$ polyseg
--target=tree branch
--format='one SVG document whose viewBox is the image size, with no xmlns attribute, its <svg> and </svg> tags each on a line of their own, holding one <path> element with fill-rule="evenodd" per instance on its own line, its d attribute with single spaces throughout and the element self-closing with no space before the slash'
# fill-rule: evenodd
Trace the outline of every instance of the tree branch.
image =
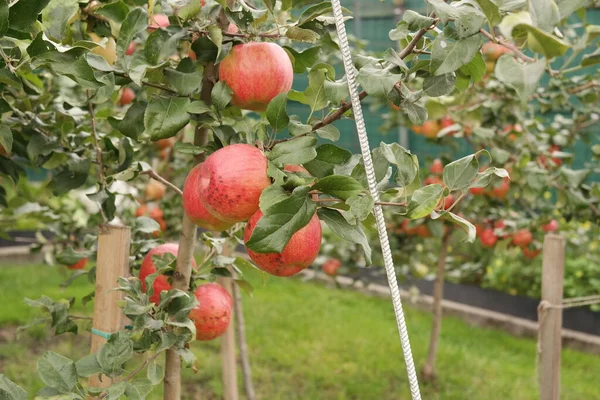
<svg viewBox="0 0 600 400">
<path fill-rule="evenodd" d="M 487 38 L 494 43 L 501 45 L 507 48 L 513 52 L 517 57 L 526 62 L 531 63 L 536 61 L 535 59 L 530 57 L 526 55 L 513 43 L 508 41 L 501 37 L 496 37 L 492 35 L 487 31 L 481 27 L 480 32 Z"/>
<path fill-rule="evenodd" d="M 170 88 L 163 85 L 153 83 L 145 81 L 142 81 L 142 85 L 155 88 L 162 90 L 171 94 L 179 94 L 178 92 Z M 117 76 L 123 77 L 124 78 L 131 79 L 128 74 L 122 72 L 114 71 L 113 73 Z"/>
<path fill-rule="evenodd" d="M 175 191 L 180 195 L 183 196 L 183 194 L 182 190 L 175 185 L 158 174 L 154 169 L 149 169 L 151 170 L 144 171 L 139 174 L 142 175 L 147 175 L 152 178 L 164 184 L 169 187 Z"/>
</svg>

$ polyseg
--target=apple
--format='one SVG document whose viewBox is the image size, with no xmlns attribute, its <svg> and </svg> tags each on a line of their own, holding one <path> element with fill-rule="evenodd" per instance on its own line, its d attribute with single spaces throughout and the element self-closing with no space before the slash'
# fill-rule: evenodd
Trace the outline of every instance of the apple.
<svg viewBox="0 0 600 400">
<path fill-rule="evenodd" d="M 217 218 L 208 212 L 200 198 L 200 193 L 199 189 L 202 178 L 202 168 L 203 164 L 199 164 L 191 170 L 187 177 L 183 187 L 183 207 L 186 214 L 195 224 L 205 229 L 213 231 L 224 231 L 233 225 L 233 223 L 223 221 Z"/>
<path fill-rule="evenodd" d="M 511 53 L 511 50 L 499 44 L 490 42 L 486 42 L 482 47 L 482 52 L 487 59 L 491 61 L 495 61 L 501 56 L 506 53 Z"/>
<path fill-rule="evenodd" d="M 198 305 L 190 311 L 189 318 L 193 321 L 196 328 L 196 339 L 202 341 L 212 340 L 222 335 L 226 331 L 229 326 L 232 314 L 233 300 L 231 296 L 225 288 L 215 283 L 206 283 L 198 286 L 194 293 L 198 301 Z"/>
<path fill-rule="evenodd" d="M 157 269 L 152 259 L 152 256 L 157 255 L 161 255 L 166 253 L 170 253 L 177 257 L 178 247 L 178 243 L 167 243 L 158 246 L 150 250 L 145 257 L 141 265 L 139 273 L 139 279 L 141 280 L 142 290 L 146 293 L 146 283 L 145 281 L 146 277 L 156 272 Z M 172 286 L 168 281 L 167 275 L 158 275 L 153 285 L 154 292 L 150 299 L 153 303 L 158 304 L 160 301 L 160 292 L 170 290 Z M 193 259 L 192 264 L 195 269 L 196 265 Z"/>
<path fill-rule="evenodd" d="M 473 187 L 469 189 L 470 193 L 474 195 L 481 195 L 485 193 L 485 188 L 481 187 Z"/>
<path fill-rule="evenodd" d="M 223 59 L 219 66 L 219 72 L 220 80 L 226 83 L 233 90 L 232 104 L 240 108 L 255 111 L 264 111 L 271 100 L 278 95 L 291 90 L 293 78 L 293 68 L 288 55 L 283 48 L 274 43 L 261 42 L 241 44 L 233 47 L 229 54 Z"/>
<path fill-rule="evenodd" d="M 133 55 L 136 49 L 136 44 L 133 40 L 128 46 L 127 50 L 126 50 L 125 54 L 129 56 Z"/>
<path fill-rule="evenodd" d="M 542 229 L 546 232 L 552 232 L 557 231 L 559 227 L 558 222 L 556 219 L 552 219 L 552 220 L 542 226 Z"/>
<path fill-rule="evenodd" d="M 127 87 L 123 89 L 119 100 L 119 104 L 122 106 L 130 104 L 135 98 L 135 93 L 132 88 Z"/>
<path fill-rule="evenodd" d="M 303 173 L 309 175 L 311 175 L 309 171 L 301 165 L 285 165 L 283 168 L 284 171 L 290 172 Z"/>
<path fill-rule="evenodd" d="M 449 195 L 445 197 L 443 207 L 444 210 L 448 210 L 454 204 L 455 200 L 451 193 Z"/>
<path fill-rule="evenodd" d="M 494 232 L 492 228 L 486 228 L 481 232 L 480 237 L 480 241 L 484 247 L 493 247 L 496 243 L 498 239 Z"/>
<path fill-rule="evenodd" d="M 142 204 L 137 208 L 135 213 L 136 217 L 140 217 L 146 215 L 148 211 L 148 206 L 144 204 Z"/>
<path fill-rule="evenodd" d="M 477 223 L 476 225 L 475 223 L 476 235 L 478 237 L 480 237 L 482 232 L 484 231 L 485 227 L 483 224 L 479 223 Z"/>
<path fill-rule="evenodd" d="M 443 180 L 440 177 L 436 176 L 429 176 L 423 182 L 425 186 L 433 184 L 443 184 Z"/>
<path fill-rule="evenodd" d="M 168 16 L 167 16 L 163 14 L 156 14 L 151 17 L 151 18 L 148 25 L 148 31 L 151 32 L 159 28 L 168 27 L 170 24 Z"/>
<path fill-rule="evenodd" d="M 159 223 L 160 229 L 153 232 L 153 236 L 155 237 L 159 237 L 160 236 L 162 232 L 166 231 L 167 227 L 166 221 L 161 217 L 160 218 L 156 218 L 155 221 Z"/>
<path fill-rule="evenodd" d="M 530 244 L 533 240 L 533 236 L 531 232 L 526 229 L 522 229 L 514 233 L 512 240 L 512 244 L 513 244 L 519 247 L 525 247 Z"/>
<path fill-rule="evenodd" d="M 102 56 L 108 64 L 112 65 L 116 62 L 117 58 L 116 49 L 116 43 L 113 37 L 109 37 L 103 45 L 99 45 L 95 47 L 90 51 L 93 53 Z M 100 44 L 104 39 L 93 32 L 89 32 L 88 34 L 94 43 Z"/>
<path fill-rule="evenodd" d="M 339 259 L 333 258 L 332 259 L 328 259 L 322 266 L 323 272 L 329 276 L 333 277 L 337 275 L 338 270 L 341 266 L 341 262 Z"/>
<path fill-rule="evenodd" d="M 449 116 L 445 116 L 439 121 L 440 130 L 443 129 L 447 128 L 453 125 L 454 125 L 454 121 Z M 457 131 L 453 130 L 446 134 L 446 136 L 452 136 Z"/>
<path fill-rule="evenodd" d="M 154 141 L 154 144 L 157 149 L 161 150 L 173 147 L 176 141 L 175 137 L 170 137 L 172 138 L 167 138 L 161 139 Z"/>
<path fill-rule="evenodd" d="M 433 138 L 437 138 L 437 135 L 440 130 L 440 126 L 436 120 L 428 120 L 423 123 L 421 127 L 422 133 L 425 137 L 433 139 Z"/>
<path fill-rule="evenodd" d="M 148 200 L 160 200 L 165 196 L 166 192 L 166 187 L 163 183 L 154 180 L 150 180 L 145 190 L 146 198 Z"/>
<path fill-rule="evenodd" d="M 236 24 L 230 23 L 227 28 L 226 31 L 228 33 L 232 33 L 234 34 L 240 32 Z"/>
<path fill-rule="evenodd" d="M 202 165 L 200 179 L 194 185 L 198 191 L 199 201 L 203 204 L 207 211 L 220 220 L 232 223 L 245 221 L 257 212 L 259 205 L 259 199 L 263 190 L 270 185 L 271 181 L 267 174 L 267 159 L 261 150 L 251 145 L 245 144 L 233 144 L 220 149 L 209 156 Z"/>
<path fill-rule="evenodd" d="M 426 224 L 422 224 L 418 226 L 417 226 L 415 230 L 415 232 L 418 236 L 422 238 L 426 238 L 431 237 L 431 233 L 429 229 Z"/>
<path fill-rule="evenodd" d="M 84 269 L 88 261 L 88 259 L 87 258 L 83 258 L 74 264 L 67 266 L 68 269 L 75 270 L 79 270 Z"/>
<path fill-rule="evenodd" d="M 429 170 L 430 170 L 431 173 L 435 175 L 442 175 L 443 173 L 444 166 L 441 161 L 440 159 L 435 159 Z"/>
<path fill-rule="evenodd" d="M 522 250 L 525 257 L 529 259 L 532 259 L 536 257 L 541 253 L 541 249 L 532 249 L 528 247 L 523 247 Z"/>
<path fill-rule="evenodd" d="M 312 264 L 319 252 L 322 238 L 321 224 L 315 213 L 307 225 L 292 235 L 290 240 L 281 253 L 257 253 L 247 248 L 248 254 L 260 269 L 272 275 L 284 277 L 295 275 Z M 258 222 L 262 216 L 262 212 L 259 209 L 249 220 L 246 226 L 243 237 L 245 244 L 249 240 Z"/>
<path fill-rule="evenodd" d="M 161 208 L 157 206 L 151 209 L 149 214 L 150 218 L 151 218 L 155 220 L 162 219 L 164 215 L 163 210 L 159 209 Z"/>
<path fill-rule="evenodd" d="M 493 188 L 492 191 L 493 196 L 501 200 L 505 199 L 505 198 L 508 193 L 510 188 L 510 184 L 509 183 L 508 178 L 504 178 L 502 183 L 498 186 Z"/>
</svg>

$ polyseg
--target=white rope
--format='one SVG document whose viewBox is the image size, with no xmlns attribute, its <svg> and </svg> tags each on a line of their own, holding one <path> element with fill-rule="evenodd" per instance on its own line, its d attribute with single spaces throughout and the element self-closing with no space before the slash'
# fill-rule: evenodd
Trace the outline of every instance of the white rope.
<svg viewBox="0 0 600 400">
<path fill-rule="evenodd" d="M 364 120 L 361 107 L 354 69 L 344 22 L 340 0 L 332 0 L 332 6 L 345 70 L 352 104 L 355 121 L 370 192 L 375 202 L 379 202 L 379 194 Z M 412 400 L 420 400 L 421 397 L 405 320 L 399 290 L 383 213 L 380 205 L 375 205 L 374 210 L 384 261 L 387 276 L 403 352 L 412 396 Z"/>
</svg>

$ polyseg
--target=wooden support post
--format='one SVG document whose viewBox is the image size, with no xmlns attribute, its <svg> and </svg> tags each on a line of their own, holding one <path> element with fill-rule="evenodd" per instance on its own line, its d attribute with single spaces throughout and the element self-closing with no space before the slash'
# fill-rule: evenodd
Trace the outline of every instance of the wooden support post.
<svg viewBox="0 0 600 400">
<path fill-rule="evenodd" d="M 239 400 L 239 395 L 237 377 L 236 346 L 235 337 L 235 322 L 234 324 L 235 315 L 234 315 L 226 332 L 220 338 L 223 383 L 224 393 L 223 400 Z M 232 279 L 219 277 L 216 282 L 225 287 L 228 292 L 232 295 L 232 285 L 234 284 Z M 234 309 L 232 313 L 236 313 Z"/>
<path fill-rule="evenodd" d="M 95 295 L 92 327 L 100 332 L 111 333 L 124 329 L 125 317 L 118 305 L 123 298 L 123 293 L 112 290 L 118 286 L 118 277 L 129 277 L 130 228 L 125 226 L 102 225 L 99 230 L 96 272 Z M 108 387 L 112 382 L 108 377 L 104 377 L 101 381 L 99 375 L 95 375 L 89 378 L 89 387 Z M 91 345 L 91 353 L 96 353 L 107 340 L 99 335 L 93 334 Z"/>
<path fill-rule="evenodd" d="M 234 301 L 234 312 L 236 328 L 237 340 L 244 384 L 247 400 L 256 400 L 256 397 L 251 375 L 251 369 L 246 339 L 245 326 L 242 303 L 242 298 L 239 287 L 234 283 L 232 285 L 232 289 Z"/>
<path fill-rule="evenodd" d="M 560 400 L 560 372 L 561 348 L 562 308 L 541 308 L 539 315 L 539 336 L 538 351 L 542 351 L 539 357 L 539 387 L 540 400 Z M 561 305 L 563 300 L 563 287 L 565 252 L 565 239 L 559 235 L 553 234 L 546 234 L 543 247 L 542 286 L 542 303 L 552 305 Z"/>
</svg>

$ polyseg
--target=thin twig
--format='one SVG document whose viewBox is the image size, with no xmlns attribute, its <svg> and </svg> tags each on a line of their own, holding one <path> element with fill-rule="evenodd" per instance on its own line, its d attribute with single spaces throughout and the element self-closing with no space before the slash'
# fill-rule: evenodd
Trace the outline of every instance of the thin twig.
<svg viewBox="0 0 600 400">
<path fill-rule="evenodd" d="M 96 159 L 99 169 L 99 175 L 102 186 L 102 188 L 106 188 L 106 178 L 104 172 L 104 167 L 102 157 L 102 151 L 99 145 L 99 141 L 97 132 L 95 114 L 93 105 L 90 100 L 91 98 L 91 94 L 89 90 L 87 91 L 88 99 L 88 107 L 90 115 L 91 121 L 91 125 L 96 155 Z"/>
<path fill-rule="evenodd" d="M 166 86 L 149 82 L 145 81 L 142 81 L 142 85 L 159 89 L 172 94 L 178 94 L 178 92 Z M 118 76 L 129 79 L 131 79 L 128 74 L 122 72 L 114 71 L 113 73 Z"/>
<path fill-rule="evenodd" d="M 154 169 L 149 169 L 151 170 L 144 171 L 139 174 L 142 175 L 147 175 L 152 178 L 164 184 L 172 189 L 182 196 L 183 194 L 182 190 L 175 185 L 164 178 L 157 173 Z"/>
<path fill-rule="evenodd" d="M 536 61 L 535 59 L 528 56 L 523 53 L 515 44 L 508 41 L 501 37 L 495 37 L 485 30 L 486 29 L 481 28 L 479 32 L 486 37 L 491 41 L 507 48 L 513 52 L 516 56 L 526 62 L 532 63 Z"/>
<path fill-rule="evenodd" d="M 344 202 L 344 200 L 336 198 L 321 198 L 317 199 L 312 199 L 313 202 L 320 203 L 337 203 Z M 375 202 L 376 205 L 385 206 L 407 207 L 407 203 L 386 202 L 378 201 L 380 202 Z"/>
</svg>

